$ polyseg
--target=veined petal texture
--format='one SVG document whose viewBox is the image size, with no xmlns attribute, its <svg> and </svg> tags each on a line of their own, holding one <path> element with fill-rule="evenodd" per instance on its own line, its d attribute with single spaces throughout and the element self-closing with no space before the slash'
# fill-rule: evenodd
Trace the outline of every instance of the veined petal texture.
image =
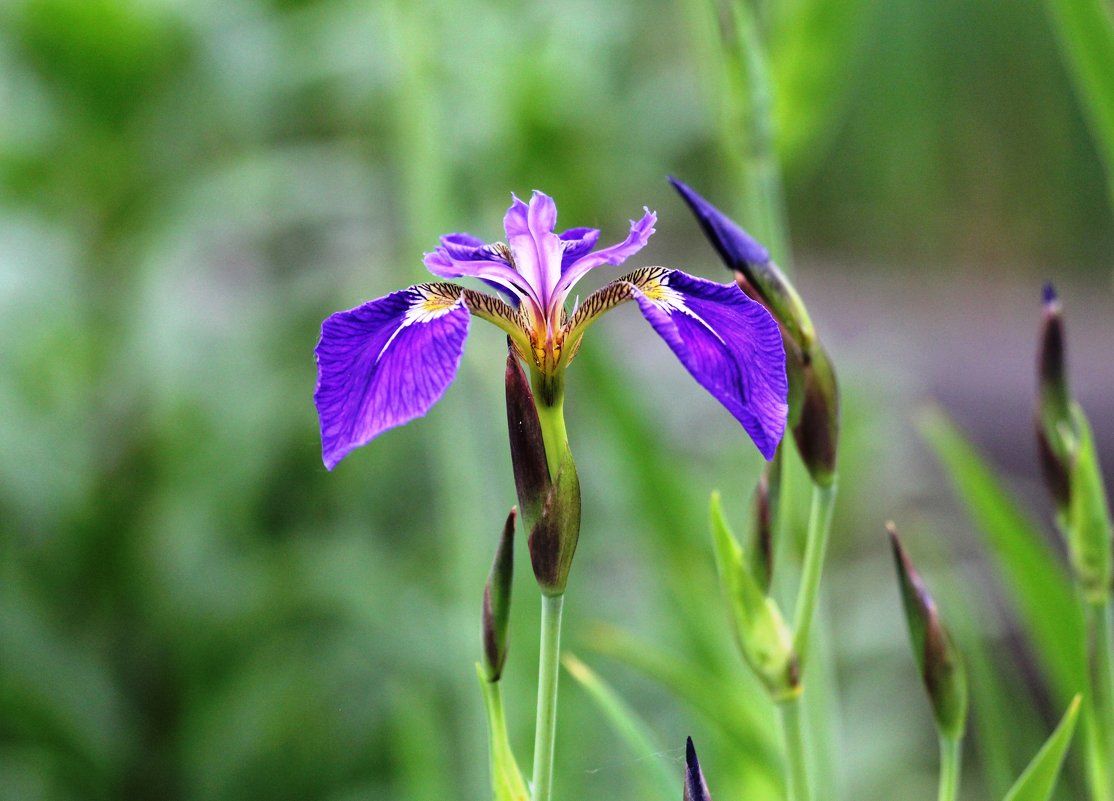
<svg viewBox="0 0 1114 801">
<path fill-rule="evenodd" d="M 718 284 L 677 271 L 663 269 L 656 281 L 634 285 L 634 296 L 645 318 L 670 347 L 693 377 L 718 400 L 743 426 L 767 460 L 772 458 L 786 427 L 788 387 L 782 338 L 778 325 L 762 305 L 750 299 L 734 284 Z"/>
<path fill-rule="evenodd" d="M 469 326 L 470 314 L 461 297 L 461 287 L 439 283 L 413 286 L 346 311 L 335 313 L 324 321 L 315 355 L 318 367 L 318 378 L 314 398 L 320 420 L 323 462 L 330 471 L 350 451 L 369 442 L 384 431 L 424 415 L 443 394 L 457 372 Z"/>
</svg>

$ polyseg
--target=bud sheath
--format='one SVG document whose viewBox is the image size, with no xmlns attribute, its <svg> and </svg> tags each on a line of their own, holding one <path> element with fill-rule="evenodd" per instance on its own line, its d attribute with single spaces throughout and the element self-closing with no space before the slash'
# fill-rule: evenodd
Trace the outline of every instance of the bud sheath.
<svg viewBox="0 0 1114 801">
<path fill-rule="evenodd" d="M 505 523 L 484 591 L 482 620 L 484 653 L 484 672 L 488 682 L 497 682 L 501 677 L 507 654 L 508 628 L 513 572 L 513 545 L 516 515 L 516 509 L 512 508 Z"/>
</svg>

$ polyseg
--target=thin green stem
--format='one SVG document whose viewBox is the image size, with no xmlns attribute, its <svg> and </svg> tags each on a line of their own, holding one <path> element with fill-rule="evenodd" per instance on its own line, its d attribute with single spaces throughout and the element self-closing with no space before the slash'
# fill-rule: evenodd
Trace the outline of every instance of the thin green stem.
<svg viewBox="0 0 1114 801">
<path fill-rule="evenodd" d="M 795 610 L 794 630 L 795 634 L 794 646 L 803 672 L 811 630 L 817 604 L 824 560 L 828 543 L 833 509 L 837 491 L 837 483 L 834 479 L 831 484 L 825 487 L 814 485 L 808 527 L 803 569 Z"/>
<path fill-rule="evenodd" d="M 1087 728 L 1089 736 L 1089 762 L 1093 798 L 1097 801 L 1109 801 L 1114 798 L 1114 776 L 1110 773 L 1114 762 L 1114 656 L 1111 651 L 1114 646 L 1114 617 L 1109 601 L 1091 603 L 1085 601 L 1090 692 L 1087 701 Z"/>
<path fill-rule="evenodd" d="M 489 751 L 491 782 L 497 798 L 527 799 L 525 786 L 511 750 L 506 728 L 500 683 L 488 681 L 482 667 L 477 664 L 477 673 L 483 691 L 489 727 Z"/>
<path fill-rule="evenodd" d="M 939 739 L 940 755 L 940 771 L 938 797 L 938 801 L 957 801 L 961 762 L 961 739 L 940 735 Z"/>
<path fill-rule="evenodd" d="M 538 696 L 532 786 L 532 801 L 551 801 L 552 789 L 560 652 L 560 639 L 563 603 L 563 595 L 542 595 L 542 604 Z"/>
<path fill-rule="evenodd" d="M 787 792 L 788 801 L 807 801 L 811 798 L 804 739 L 801 700 L 799 696 L 780 702 L 777 706 L 782 730 L 785 749 Z"/>
</svg>

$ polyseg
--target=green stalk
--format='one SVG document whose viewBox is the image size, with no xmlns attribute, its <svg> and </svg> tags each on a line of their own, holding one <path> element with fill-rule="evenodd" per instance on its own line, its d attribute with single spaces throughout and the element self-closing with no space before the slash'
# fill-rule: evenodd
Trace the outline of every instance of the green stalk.
<svg viewBox="0 0 1114 801">
<path fill-rule="evenodd" d="M 811 796 L 808 775 L 806 750 L 804 744 L 803 724 L 800 695 L 777 704 L 785 748 L 787 789 L 787 801 L 809 801 Z"/>
<path fill-rule="evenodd" d="M 837 483 L 834 479 L 831 484 L 825 487 L 813 484 L 813 490 L 802 575 L 795 610 L 794 630 L 795 634 L 794 645 L 803 673 L 812 624 L 818 599 L 822 572 L 829 536 L 833 509 L 837 491 Z"/>
<path fill-rule="evenodd" d="M 532 785 L 532 801 L 551 801 L 552 789 L 560 651 L 560 639 L 563 603 L 563 595 L 542 595 L 542 604 L 538 694 Z"/>
<path fill-rule="evenodd" d="M 759 21 L 750 3 L 745 0 L 720 0 L 730 8 L 717 8 L 713 1 L 713 11 L 719 21 L 724 54 L 726 59 L 727 85 L 724 136 L 729 154 L 738 167 L 742 182 L 747 227 L 758 239 L 766 244 L 775 260 L 784 271 L 792 273 L 780 168 L 775 146 L 776 134 L 773 118 L 773 89 L 766 56 L 766 48 Z"/>
<path fill-rule="evenodd" d="M 1085 602 L 1090 692 L 1088 693 L 1086 718 L 1089 743 L 1088 754 L 1092 795 L 1094 801 L 1111 801 L 1114 797 L 1111 769 L 1114 764 L 1114 658 L 1112 654 L 1114 639 L 1111 604 L 1107 602 Z"/>
<path fill-rule="evenodd" d="M 940 771 L 938 797 L 938 801 L 957 801 L 961 762 L 961 739 L 951 737 L 941 734 L 939 738 L 940 754 Z"/>
</svg>

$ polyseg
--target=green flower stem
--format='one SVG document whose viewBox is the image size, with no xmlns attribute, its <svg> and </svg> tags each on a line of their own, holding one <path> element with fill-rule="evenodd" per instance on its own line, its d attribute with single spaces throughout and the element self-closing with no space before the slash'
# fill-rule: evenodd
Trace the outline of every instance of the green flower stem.
<svg viewBox="0 0 1114 801">
<path fill-rule="evenodd" d="M 560 651 L 560 639 L 563 603 L 563 595 L 542 595 L 542 604 L 538 694 L 532 785 L 532 801 L 551 801 L 552 789 Z"/>
<path fill-rule="evenodd" d="M 787 801 L 807 801 L 811 798 L 808 777 L 806 753 L 804 745 L 803 721 L 800 695 L 777 703 L 777 707 L 782 730 L 785 748 L 787 789 Z"/>
<path fill-rule="evenodd" d="M 795 634 L 794 646 L 803 673 L 812 625 L 818 599 L 822 570 L 828 543 L 833 509 L 837 491 L 837 483 L 834 479 L 829 486 L 814 485 L 808 527 L 803 569 L 795 610 L 794 630 Z"/>
<path fill-rule="evenodd" d="M 939 738 L 940 754 L 940 771 L 938 797 L 938 801 L 957 801 L 961 762 L 961 739 L 951 737 L 941 734 Z"/>
<path fill-rule="evenodd" d="M 1090 691 L 1088 699 L 1088 715 L 1090 739 L 1089 757 L 1092 788 L 1092 797 L 1098 801 L 1109 801 L 1114 798 L 1114 778 L 1111 774 L 1111 768 L 1114 764 L 1114 657 L 1111 652 L 1114 647 L 1114 618 L 1109 600 L 1098 602 L 1084 602 L 1089 650 Z"/>
<path fill-rule="evenodd" d="M 564 390 L 564 376 L 562 370 L 548 376 L 531 367 L 531 382 L 546 452 L 547 464 L 551 479 L 556 481 L 563 455 L 568 448 L 568 440 L 563 412 Z"/>
</svg>

